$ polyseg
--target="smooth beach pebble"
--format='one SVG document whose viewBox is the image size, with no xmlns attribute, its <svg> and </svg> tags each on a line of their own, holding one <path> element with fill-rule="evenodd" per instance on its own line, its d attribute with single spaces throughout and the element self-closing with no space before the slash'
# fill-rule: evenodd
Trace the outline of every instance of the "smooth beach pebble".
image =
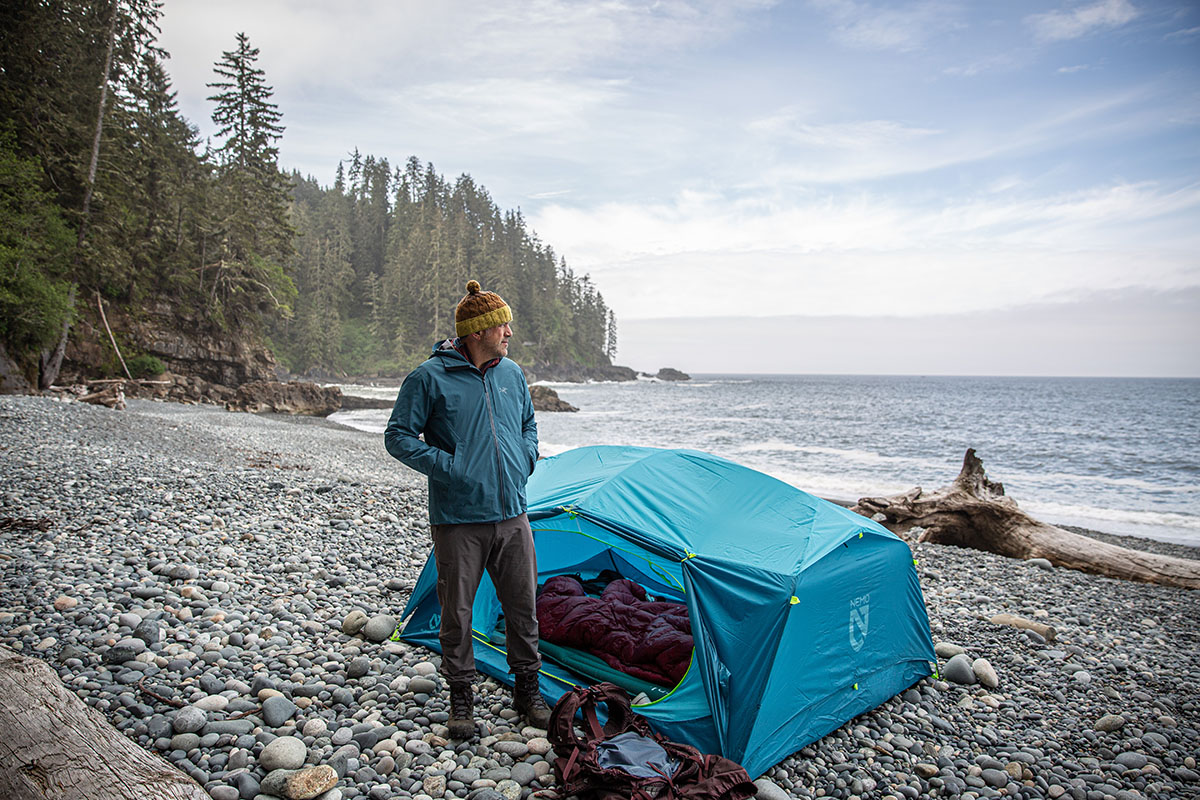
<svg viewBox="0 0 1200 800">
<path fill-rule="evenodd" d="M 941 674 L 946 680 L 960 684 L 975 684 L 978 679 L 972 665 L 972 659 L 963 652 L 952 657 L 942 669 Z"/>
<path fill-rule="evenodd" d="M 972 671 L 980 684 L 989 689 L 996 689 L 999 685 L 999 679 L 996 672 L 988 660 L 981 658 L 977 658 L 971 664 Z"/>
<path fill-rule="evenodd" d="M 362 628 L 362 635 L 372 642 L 381 642 L 389 638 L 395 629 L 397 624 L 396 618 L 390 615 L 384 614 L 380 614 L 370 618 Z"/>
<path fill-rule="evenodd" d="M 369 619 L 366 613 L 359 609 L 355 609 L 345 616 L 342 622 L 341 627 L 342 632 L 348 635 L 353 635 L 361 631 L 367 623 Z"/>
<path fill-rule="evenodd" d="M 266 745 L 258 757 L 258 763 L 268 772 L 279 769 L 297 769 L 304 764 L 307 753 L 307 748 L 302 740 L 292 736 L 283 736 L 275 739 Z"/>
</svg>

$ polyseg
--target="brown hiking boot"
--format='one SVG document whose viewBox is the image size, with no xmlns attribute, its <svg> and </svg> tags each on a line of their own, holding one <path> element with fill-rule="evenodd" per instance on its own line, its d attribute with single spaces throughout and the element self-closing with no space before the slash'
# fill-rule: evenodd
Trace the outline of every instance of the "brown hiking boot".
<svg viewBox="0 0 1200 800">
<path fill-rule="evenodd" d="M 551 710 L 541 695 L 538 686 L 538 672 L 521 673 L 515 676 L 514 701 L 514 707 L 516 711 L 524 716 L 529 725 L 542 729 L 547 729 L 551 718 Z"/>
<path fill-rule="evenodd" d="M 475 736 L 476 730 L 473 707 L 474 703 L 473 689 L 470 683 L 458 684 L 450 684 L 450 716 L 448 722 L 449 733 L 452 739 L 465 740 L 471 739 Z"/>
</svg>

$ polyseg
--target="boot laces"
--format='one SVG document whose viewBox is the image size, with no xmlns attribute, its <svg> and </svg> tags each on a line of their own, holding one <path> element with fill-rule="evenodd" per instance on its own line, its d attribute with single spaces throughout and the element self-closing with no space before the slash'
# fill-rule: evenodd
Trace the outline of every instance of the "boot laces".
<svg viewBox="0 0 1200 800">
<path fill-rule="evenodd" d="M 452 685 L 450 694 L 451 710 L 451 716 L 455 718 L 467 718 L 472 715 L 473 697 L 472 689 L 469 686 L 465 687 L 453 687 Z"/>
</svg>

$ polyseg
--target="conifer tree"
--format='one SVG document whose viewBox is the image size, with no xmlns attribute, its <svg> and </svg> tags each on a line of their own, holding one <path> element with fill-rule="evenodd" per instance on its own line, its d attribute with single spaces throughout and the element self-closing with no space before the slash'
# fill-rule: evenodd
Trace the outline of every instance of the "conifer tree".
<svg viewBox="0 0 1200 800">
<path fill-rule="evenodd" d="M 210 269 L 210 309 L 218 319 L 228 322 L 241 316 L 235 312 L 250 311 L 252 319 L 260 313 L 290 315 L 295 288 L 282 265 L 293 252 L 292 239 L 294 233 L 287 216 L 288 186 L 277 165 L 278 151 L 275 142 L 282 136 L 281 113 L 271 99 L 274 90 L 266 84 L 264 71 L 257 66 L 259 50 L 250 46 L 247 35 L 238 33 L 234 50 L 224 52 L 214 69 L 220 79 L 207 85 L 217 92 L 208 98 L 216 103 L 212 118 L 218 126 L 217 136 L 223 140 L 217 151 L 217 186 L 214 208 L 214 223 L 205 270 Z"/>
</svg>

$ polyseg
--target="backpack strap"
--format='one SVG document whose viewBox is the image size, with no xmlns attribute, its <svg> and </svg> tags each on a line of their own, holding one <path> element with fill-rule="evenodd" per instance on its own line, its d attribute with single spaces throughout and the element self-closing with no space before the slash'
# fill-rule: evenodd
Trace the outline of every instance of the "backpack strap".
<svg viewBox="0 0 1200 800">
<path fill-rule="evenodd" d="M 608 710 L 608 720 L 604 727 L 605 733 L 610 736 L 632 729 L 641 729 L 635 723 L 635 719 L 641 719 L 632 710 L 631 703 L 628 693 L 620 687 L 610 682 L 604 682 L 591 687 L 589 692 L 592 699 L 592 714 L 596 704 L 603 702 Z"/>
<path fill-rule="evenodd" d="M 562 696 L 555 705 L 547 737 L 556 750 L 575 748 L 589 748 L 599 741 L 628 730 L 636 730 L 641 733 L 648 733 L 643 719 L 633 712 L 628 694 L 615 684 L 606 682 L 587 687 L 576 687 Z M 584 739 L 578 736 L 575 729 L 575 718 L 577 714 L 581 715 L 587 727 Z M 604 726 L 600 724 L 596 708 L 602 704 L 606 706 L 608 718 Z"/>
<path fill-rule="evenodd" d="M 575 717 L 586 697 L 586 687 L 576 687 L 570 691 L 564 693 L 556 703 L 553 710 L 547 737 L 557 751 L 564 752 L 568 749 L 585 747 L 587 743 L 575 734 L 574 723 Z"/>
</svg>

